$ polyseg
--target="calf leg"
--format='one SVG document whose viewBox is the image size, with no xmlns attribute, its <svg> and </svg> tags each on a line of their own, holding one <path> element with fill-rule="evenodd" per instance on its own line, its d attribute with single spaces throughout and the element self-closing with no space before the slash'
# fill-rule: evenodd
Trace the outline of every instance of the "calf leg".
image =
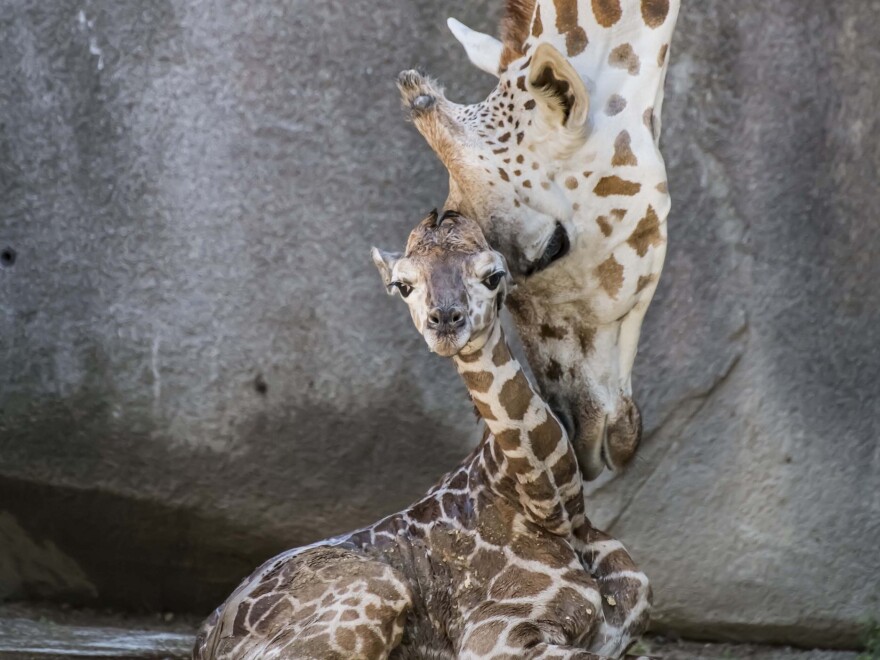
<svg viewBox="0 0 880 660">
<path fill-rule="evenodd" d="M 590 644 L 590 650 L 603 656 L 618 657 L 640 638 L 649 624 L 652 593 L 647 576 L 641 572 L 621 542 L 600 530 L 593 528 L 587 523 L 575 531 L 576 547 L 583 559 L 585 567 L 596 580 L 602 599 L 603 617 L 600 625 Z"/>
<path fill-rule="evenodd" d="M 406 614 L 413 603 L 409 585 L 394 568 L 353 551 L 331 547 L 318 547 L 299 553 L 286 553 L 270 561 L 245 580 L 205 624 L 197 639 L 193 655 L 196 660 L 279 658 L 303 660 L 384 660 L 401 641 Z"/>
</svg>

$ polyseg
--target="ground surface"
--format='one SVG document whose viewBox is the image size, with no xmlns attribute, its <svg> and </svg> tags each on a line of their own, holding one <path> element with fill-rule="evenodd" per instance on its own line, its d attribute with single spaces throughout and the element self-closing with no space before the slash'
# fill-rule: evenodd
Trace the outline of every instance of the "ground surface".
<svg viewBox="0 0 880 660">
<path fill-rule="evenodd" d="M 139 616 L 91 610 L 62 609 L 38 605 L 0 604 L 0 660 L 14 658 L 18 660 L 72 658 L 113 658 L 119 660 L 188 658 L 193 638 L 199 622 L 197 618 L 168 613 Z M 672 660 L 718 659 L 793 660 L 856 660 L 857 654 L 850 652 L 799 649 L 745 644 L 711 644 L 651 637 L 643 641 L 638 651 Z"/>
</svg>

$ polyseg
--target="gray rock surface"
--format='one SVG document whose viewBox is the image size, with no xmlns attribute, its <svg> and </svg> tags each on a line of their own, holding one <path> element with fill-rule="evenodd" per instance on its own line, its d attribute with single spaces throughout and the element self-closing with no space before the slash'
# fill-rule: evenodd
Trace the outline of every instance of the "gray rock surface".
<svg viewBox="0 0 880 660">
<path fill-rule="evenodd" d="M 42 597 L 144 608 L 207 611 L 259 562 L 275 551 L 366 523 L 407 503 L 465 455 L 477 435 L 467 398 L 449 363 L 428 355 L 401 307 L 385 297 L 367 254 L 370 244 L 398 247 L 415 220 L 445 198 L 445 173 L 416 132 L 403 122 L 392 80 L 399 70 L 416 64 L 443 77 L 453 98 L 473 100 L 488 92 L 492 81 L 469 65 L 443 26 L 450 13 L 477 29 L 494 30 L 498 0 L 306 2 L 302 0 L 87 2 L 7 0 L 0 25 L 0 597 Z M 667 268 L 644 332 L 635 381 L 649 435 L 639 464 L 626 475 L 596 484 L 594 517 L 626 541 L 654 580 L 658 626 L 700 636 L 852 647 L 865 620 L 880 617 L 880 409 L 880 234 L 880 124 L 880 2 L 860 0 L 778 0 L 685 3 L 673 52 L 663 127 L 674 201 Z"/>
</svg>

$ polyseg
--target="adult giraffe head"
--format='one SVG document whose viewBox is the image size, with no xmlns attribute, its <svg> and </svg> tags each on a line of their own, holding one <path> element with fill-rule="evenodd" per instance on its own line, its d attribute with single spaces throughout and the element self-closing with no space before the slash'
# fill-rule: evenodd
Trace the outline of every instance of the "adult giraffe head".
<svg viewBox="0 0 880 660">
<path fill-rule="evenodd" d="M 437 83 L 416 71 L 404 71 L 397 82 L 411 119 L 449 171 L 449 194 L 444 207 L 477 220 L 492 247 L 503 253 L 516 286 L 507 299 L 543 395 L 568 426 L 584 476 L 595 479 L 606 466 L 616 470 L 631 461 L 641 440 L 641 417 L 632 397 L 631 372 L 643 317 L 656 288 L 666 250 L 666 219 L 670 206 L 664 162 L 659 150 L 660 116 L 669 46 L 680 0 L 508 0 L 501 41 L 473 31 L 451 18 L 448 25 L 475 65 L 499 79 L 486 101 L 466 106 L 449 101 Z"/>
</svg>

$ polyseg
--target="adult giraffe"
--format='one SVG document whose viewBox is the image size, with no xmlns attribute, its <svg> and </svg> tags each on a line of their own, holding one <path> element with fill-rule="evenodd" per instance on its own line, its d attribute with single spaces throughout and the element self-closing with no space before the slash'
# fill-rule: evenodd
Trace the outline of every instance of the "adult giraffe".
<svg viewBox="0 0 880 660">
<path fill-rule="evenodd" d="M 632 460 L 641 439 L 641 416 L 632 396 L 631 374 L 643 318 L 657 286 L 666 251 L 666 220 L 670 207 L 665 166 L 659 149 L 660 115 L 670 44 L 680 0 L 507 0 L 501 41 L 473 31 L 451 18 L 448 25 L 475 65 L 499 78 L 495 89 L 484 102 L 465 106 L 448 101 L 437 83 L 415 71 L 404 71 L 397 83 L 415 124 L 449 171 L 449 194 L 445 206 L 477 220 L 493 247 L 504 253 L 517 286 L 509 298 L 509 306 L 542 392 L 567 427 L 585 477 L 593 480 L 606 467 L 616 469 Z"/>
</svg>

